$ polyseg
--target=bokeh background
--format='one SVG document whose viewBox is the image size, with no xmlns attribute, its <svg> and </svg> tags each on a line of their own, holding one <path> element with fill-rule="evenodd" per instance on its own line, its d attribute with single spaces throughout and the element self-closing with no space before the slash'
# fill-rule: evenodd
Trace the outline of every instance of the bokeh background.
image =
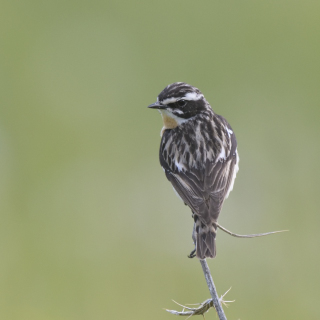
<svg viewBox="0 0 320 320">
<path fill-rule="evenodd" d="M 146 108 L 168 83 L 184 81 L 200 88 L 217 113 L 226 117 L 236 133 L 239 145 L 240 167 L 234 190 L 225 204 L 219 223 L 232 231 L 244 234 L 286 229 L 291 232 L 255 239 L 235 239 L 219 231 L 217 243 L 218 256 L 209 264 L 220 295 L 232 287 L 226 298 L 236 301 L 225 311 L 229 319 L 319 319 L 319 252 L 320 238 L 319 234 L 320 80 L 320 2 L 311 0 L 241 1 L 96 1 L 74 1 L 2 0 L 0 14 L 0 214 L 0 319 L 60 320 L 103 319 L 176 319 L 162 308 L 179 309 L 170 299 L 186 304 L 205 301 L 209 295 L 199 262 L 186 258 L 193 247 L 191 237 L 192 224 L 191 213 L 175 195 L 158 162 L 161 122 L 159 113 Z M 212 309 L 206 319 L 217 319 Z"/>
</svg>

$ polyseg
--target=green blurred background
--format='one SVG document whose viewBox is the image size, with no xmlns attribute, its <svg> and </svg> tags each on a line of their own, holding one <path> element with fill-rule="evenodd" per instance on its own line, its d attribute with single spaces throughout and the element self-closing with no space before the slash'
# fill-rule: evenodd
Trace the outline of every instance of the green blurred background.
<svg viewBox="0 0 320 320">
<path fill-rule="evenodd" d="M 209 295 L 199 262 L 186 257 L 193 247 L 191 238 L 192 224 L 191 213 L 175 195 L 158 162 L 159 134 L 162 126 L 160 114 L 146 108 L 168 83 L 184 81 L 200 88 L 217 113 L 227 117 L 237 135 L 240 158 L 240 168 L 234 190 L 225 204 L 219 223 L 232 231 L 244 234 L 286 229 L 290 232 L 257 239 L 235 239 L 219 231 L 217 241 L 218 255 L 209 264 L 220 295 L 232 287 L 226 298 L 237 301 L 225 310 L 229 319 L 320 319 L 319 307 L 319 226 L 320 48 L 320 1 L 299 1 L 189 1 L 74 1 L 2 0 L 0 14 L 0 213 L 0 319 L 56 320 L 109 319 L 176 319 L 161 308 L 180 309 L 170 299 L 186 304 L 205 301 Z M 212 309 L 206 319 L 217 319 Z"/>
</svg>

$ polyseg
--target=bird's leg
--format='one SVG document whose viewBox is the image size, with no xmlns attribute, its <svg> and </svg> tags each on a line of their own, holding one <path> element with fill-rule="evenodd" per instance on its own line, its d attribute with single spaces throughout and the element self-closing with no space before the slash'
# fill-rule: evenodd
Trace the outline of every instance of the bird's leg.
<svg viewBox="0 0 320 320">
<path fill-rule="evenodd" d="M 196 236 L 195 223 L 193 229 L 192 237 L 194 244 L 195 246 L 196 244 Z M 188 256 L 188 258 L 193 258 L 197 255 L 195 254 L 196 252 L 196 246 L 195 249 L 191 251 L 191 252 Z M 194 214 L 193 215 L 194 217 Z"/>
</svg>

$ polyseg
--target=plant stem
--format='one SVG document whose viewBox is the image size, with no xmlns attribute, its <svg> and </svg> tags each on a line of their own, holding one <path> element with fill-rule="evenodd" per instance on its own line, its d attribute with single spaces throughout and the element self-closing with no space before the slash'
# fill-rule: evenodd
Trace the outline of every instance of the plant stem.
<svg viewBox="0 0 320 320">
<path fill-rule="evenodd" d="M 219 298 L 210 272 L 210 270 L 206 260 L 204 259 L 205 260 L 200 260 L 200 261 L 203 271 L 212 299 L 213 303 L 218 315 L 219 319 L 220 320 L 227 320 L 227 319 L 224 312 Z"/>
</svg>

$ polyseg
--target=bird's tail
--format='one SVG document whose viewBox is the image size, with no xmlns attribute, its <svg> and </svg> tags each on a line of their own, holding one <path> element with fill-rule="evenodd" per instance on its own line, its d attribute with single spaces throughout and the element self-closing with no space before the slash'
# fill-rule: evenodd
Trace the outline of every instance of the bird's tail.
<svg viewBox="0 0 320 320">
<path fill-rule="evenodd" d="M 210 258 L 214 258 L 216 255 L 216 246 L 215 242 L 216 232 L 216 225 L 213 223 L 211 226 L 205 225 L 201 223 L 200 225 L 196 225 L 196 254 L 197 258 L 201 259 Z"/>
</svg>

